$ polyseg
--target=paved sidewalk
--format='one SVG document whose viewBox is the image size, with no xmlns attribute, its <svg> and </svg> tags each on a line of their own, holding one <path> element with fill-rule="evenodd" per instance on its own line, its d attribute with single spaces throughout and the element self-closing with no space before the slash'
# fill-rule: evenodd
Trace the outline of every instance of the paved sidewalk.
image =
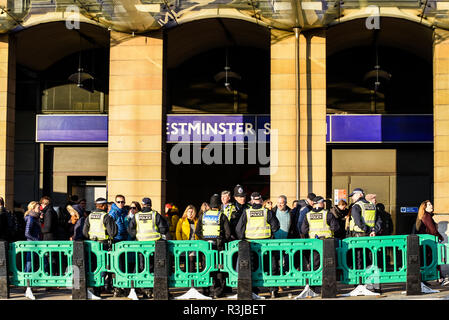
<svg viewBox="0 0 449 320">
<path fill-rule="evenodd" d="M 339 285 L 337 298 L 327 299 L 322 299 L 321 297 L 307 298 L 305 299 L 320 300 L 449 300 L 449 285 L 443 287 L 436 281 L 429 282 L 431 288 L 441 292 L 435 293 L 412 296 L 407 296 L 401 292 L 405 291 L 405 284 L 395 284 L 383 285 L 381 295 L 377 296 L 340 297 L 340 294 L 348 293 L 355 287 L 344 285 Z M 49 289 L 41 288 L 34 288 L 33 291 L 36 300 L 71 300 L 71 289 L 67 288 L 54 288 Z M 271 299 L 269 292 L 265 289 L 261 290 L 260 296 L 270 300 L 294 300 L 294 298 L 300 294 L 303 288 L 284 288 L 277 298 Z M 12 287 L 10 295 L 10 300 L 29 300 L 24 296 L 25 288 Z M 131 300 L 125 297 L 119 297 L 115 298 L 110 294 L 102 294 L 101 298 L 104 300 Z M 178 288 L 176 289 L 171 289 L 170 292 L 174 297 L 181 295 L 187 291 L 186 289 Z M 228 298 L 236 293 L 236 289 L 234 289 L 232 294 L 227 294 L 227 297 L 217 299 L 222 300 L 236 301 Z"/>
</svg>

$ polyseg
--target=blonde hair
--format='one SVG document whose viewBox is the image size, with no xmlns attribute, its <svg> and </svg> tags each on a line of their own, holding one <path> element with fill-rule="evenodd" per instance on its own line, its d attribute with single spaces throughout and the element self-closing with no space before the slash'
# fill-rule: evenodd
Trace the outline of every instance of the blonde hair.
<svg viewBox="0 0 449 320">
<path fill-rule="evenodd" d="M 418 213 L 415 224 L 416 230 L 417 233 L 420 227 L 422 222 L 422 219 L 426 211 L 425 211 L 427 204 L 427 203 L 432 202 L 429 200 L 424 200 L 420 205 L 418 211 Z"/>
<path fill-rule="evenodd" d="M 196 209 L 193 205 L 189 204 L 186 208 L 182 216 L 182 219 L 186 219 L 187 217 L 188 212 L 191 208 L 193 211 L 194 215 L 194 219 L 195 221 L 198 217 L 197 218 L 197 213 Z"/>
<path fill-rule="evenodd" d="M 77 217 L 79 220 L 80 216 L 79 214 L 71 205 L 67 205 L 66 209 L 68 209 L 66 210 L 70 213 L 71 217 L 73 215 Z"/>
<path fill-rule="evenodd" d="M 31 201 L 27 206 L 27 210 L 24 215 L 25 216 L 26 216 L 31 212 L 34 210 L 35 206 L 39 204 L 37 201 Z"/>
</svg>

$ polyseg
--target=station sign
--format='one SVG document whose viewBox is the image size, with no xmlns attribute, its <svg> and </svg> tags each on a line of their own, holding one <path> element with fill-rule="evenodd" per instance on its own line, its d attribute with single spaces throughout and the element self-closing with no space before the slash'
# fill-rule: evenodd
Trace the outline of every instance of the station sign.
<svg viewBox="0 0 449 320">
<path fill-rule="evenodd" d="M 403 213 L 418 213 L 418 207 L 400 207 L 400 212 Z"/>
<path fill-rule="evenodd" d="M 228 142 L 243 142 L 247 141 L 269 142 L 270 132 L 270 115 L 250 115 L 246 114 L 232 115 L 213 115 L 209 114 L 199 115 L 177 115 L 172 114 L 167 116 L 166 131 L 167 143 L 173 143 L 186 142 L 190 143 L 211 142 L 219 143 Z"/>
</svg>

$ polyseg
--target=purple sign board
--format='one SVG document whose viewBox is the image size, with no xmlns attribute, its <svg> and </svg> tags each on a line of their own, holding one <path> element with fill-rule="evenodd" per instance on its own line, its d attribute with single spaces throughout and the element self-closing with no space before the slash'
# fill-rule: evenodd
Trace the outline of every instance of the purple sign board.
<svg viewBox="0 0 449 320">
<path fill-rule="evenodd" d="M 36 142 L 80 142 L 95 143 L 108 142 L 108 115 L 37 115 L 36 120 Z"/>
<path fill-rule="evenodd" d="M 327 127 L 327 143 L 362 143 L 433 142 L 433 115 L 327 115 L 326 119 Z M 270 115 L 217 115 L 205 114 L 187 115 L 171 114 L 167 116 L 166 131 L 168 143 L 217 142 L 242 142 L 247 141 L 270 142 Z M 36 142 L 77 142 L 108 143 L 108 115 L 38 115 L 36 121 Z"/>
<path fill-rule="evenodd" d="M 214 115 L 206 114 L 204 115 L 167 115 L 166 132 L 167 142 L 171 143 L 184 142 L 233 142 L 256 141 L 269 141 L 270 125 L 270 115 Z"/>
<path fill-rule="evenodd" d="M 396 143 L 397 142 L 433 142 L 433 115 L 327 115 L 327 142 L 336 142 L 340 143 L 347 142 L 354 142 L 358 143 L 369 142 Z"/>
</svg>

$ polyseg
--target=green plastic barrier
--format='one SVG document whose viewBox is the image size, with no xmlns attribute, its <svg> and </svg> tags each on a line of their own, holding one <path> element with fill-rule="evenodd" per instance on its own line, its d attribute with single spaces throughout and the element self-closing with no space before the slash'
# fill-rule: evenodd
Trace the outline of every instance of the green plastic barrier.
<svg viewBox="0 0 449 320">
<path fill-rule="evenodd" d="M 398 235 L 394 236 L 358 237 L 347 238 L 340 241 L 340 245 L 337 249 L 337 269 L 340 275 L 339 281 L 346 284 L 359 284 L 359 281 L 364 284 L 371 283 L 389 283 L 406 282 L 407 276 L 407 235 Z M 437 266 L 439 262 L 438 257 L 438 243 L 435 236 L 427 235 L 419 235 L 421 251 L 421 273 L 423 281 L 434 280 L 439 278 L 439 273 Z M 361 265 L 357 265 L 357 253 L 362 257 Z"/>
<path fill-rule="evenodd" d="M 269 240 L 251 240 L 250 243 L 252 253 L 252 285 L 259 287 L 292 286 L 304 286 L 307 284 L 314 286 L 322 286 L 322 269 L 323 241 L 316 239 L 271 239 Z M 226 281 L 228 286 L 237 287 L 238 281 L 237 262 L 239 241 L 233 241 L 226 244 L 226 251 L 221 253 L 221 260 L 223 265 L 223 269 L 229 275 Z M 279 259 L 286 262 L 279 264 L 279 273 L 274 274 L 273 263 L 274 259 Z M 319 256 L 319 267 L 314 270 L 314 258 L 313 251 L 316 251 Z"/>
<path fill-rule="evenodd" d="M 72 287 L 72 277 L 73 273 L 72 266 L 73 241 L 19 241 L 10 244 L 9 251 L 9 262 L 10 280 L 12 285 L 19 286 L 50 287 Z M 25 273 L 27 257 L 28 255 L 30 263 L 30 271 Z"/>
<path fill-rule="evenodd" d="M 193 283 L 193 287 L 207 287 L 212 285 L 211 272 L 215 272 L 218 271 L 218 251 L 212 249 L 212 244 L 206 241 L 200 240 L 179 240 L 175 241 L 168 241 L 168 250 L 172 268 L 169 278 L 169 287 L 191 287 Z M 193 263 L 192 265 L 188 258 L 190 255 Z"/>
<path fill-rule="evenodd" d="M 204 287 L 212 285 L 211 272 L 218 271 L 217 264 L 217 258 L 218 252 L 212 249 L 212 245 L 206 241 L 197 240 L 187 241 L 167 241 L 168 245 L 169 264 L 171 268 L 169 276 L 169 287 L 189 287 L 193 284 L 196 287 Z M 116 287 L 125 288 L 131 288 L 132 284 L 135 288 L 150 288 L 154 287 L 154 265 L 155 241 L 124 241 L 113 245 L 113 249 L 110 253 L 111 261 L 111 272 L 115 273 L 115 277 L 112 284 Z M 190 255 L 194 257 L 193 265 L 189 267 L 189 259 L 185 259 Z"/>
<path fill-rule="evenodd" d="M 371 283 L 385 283 L 406 282 L 406 258 L 407 236 L 398 235 L 396 236 L 359 237 L 352 237 L 341 240 L 340 245 L 337 249 L 337 270 L 340 270 L 340 282 L 347 284 L 359 285 L 359 281 L 364 284 Z M 357 264 L 357 254 L 362 258 L 361 264 Z"/>
<path fill-rule="evenodd" d="M 110 271 L 114 273 L 113 286 L 121 288 L 130 288 L 133 286 L 136 288 L 150 288 L 154 287 L 154 263 L 155 241 L 123 241 L 112 245 L 112 251 L 109 252 L 110 256 Z"/>
<path fill-rule="evenodd" d="M 108 271 L 107 266 L 109 266 L 109 252 L 103 248 L 103 244 L 95 241 L 87 240 L 89 241 L 84 241 L 85 245 L 86 257 L 85 255 L 86 263 L 86 278 L 88 287 L 98 287 L 104 285 L 104 273 Z"/>
<path fill-rule="evenodd" d="M 422 281 L 426 281 L 435 280 L 440 278 L 440 272 L 437 267 L 439 264 L 439 258 L 438 248 L 441 247 L 436 236 L 425 234 L 419 234 L 420 243 L 421 251 L 420 253 L 421 257 L 421 277 Z"/>
</svg>

